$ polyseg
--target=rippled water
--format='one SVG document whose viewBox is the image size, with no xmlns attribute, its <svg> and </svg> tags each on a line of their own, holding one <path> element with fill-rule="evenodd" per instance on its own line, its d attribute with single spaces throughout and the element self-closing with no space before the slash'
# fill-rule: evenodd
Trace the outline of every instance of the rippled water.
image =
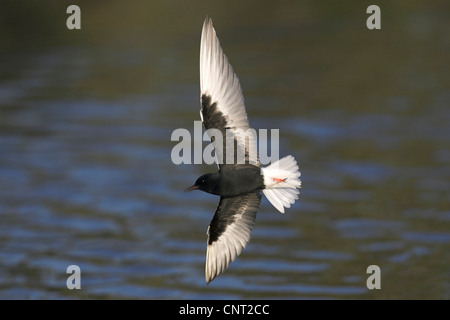
<svg viewBox="0 0 450 320">
<path fill-rule="evenodd" d="M 62 41 L 25 50 L 20 47 L 2 52 L 0 87 L 0 298 L 159 298 L 190 299 L 263 298 L 427 298 L 448 299 L 450 295 L 449 251 L 450 247 L 450 84 L 448 76 L 449 27 L 438 6 L 424 10 L 419 4 L 393 7 L 379 33 L 370 33 L 354 15 L 355 7 L 330 21 L 328 8 L 311 4 L 286 8 L 272 8 L 250 15 L 247 20 L 231 19 L 236 11 L 251 12 L 235 3 L 223 12 L 217 6 L 209 9 L 225 51 L 241 80 L 251 125 L 258 129 L 280 128 L 280 155 L 294 154 L 301 167 L 303 186 L 299 201 L 285 214 L 279 214 L 264 198 L 249 245 L 227 271 L 207 286 L 204 280 L 206 230 L 219 198 L 200 192 L 182 193 L 202 173 L 215 170 L 213 165 L 173 165 L 169 157 L 175 142 L 170 141 L 171 132 L 178 127 L 193 131 L 193 120 L 199 120 L 198 49 L 203 12 L 189 13 L 170 28 L 163 18 L 149 23 L 138 6 L 129 12 L 129 19 L 119 27 L 113 23 L 125 5 L 119 1 L 109 14 L 92 7 L 106 25 L 91 17 L 84 20 L 83 34 L 69 38 L 75 45 Z M 66 267 L 74 264 L 81 267 L 82 290 L 66 289 Z M 368 290 L 366 267 L 377 264 L 381 270 L 381 290 Z M 164 17 L 174 8 L 162 7 Z M 272 11 L 271 20 L 263 14 Z"/>
</svg>

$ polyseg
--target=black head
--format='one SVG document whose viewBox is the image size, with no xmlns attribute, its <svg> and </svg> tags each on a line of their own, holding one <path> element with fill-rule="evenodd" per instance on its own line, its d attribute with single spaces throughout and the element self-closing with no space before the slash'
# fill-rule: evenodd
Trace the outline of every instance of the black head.
<svg viewBox="0 0 450 320">
<path fill-rule="evenodd" d="M 218 190 L 220 175 L 217 173 L 210 173 L 203 175 L 197 179 L 194 185 L 184 190 L 187 192 L 194 190 L 201 190 L 205 192 L 214 194 L 218 194 Z"/>
</svg>

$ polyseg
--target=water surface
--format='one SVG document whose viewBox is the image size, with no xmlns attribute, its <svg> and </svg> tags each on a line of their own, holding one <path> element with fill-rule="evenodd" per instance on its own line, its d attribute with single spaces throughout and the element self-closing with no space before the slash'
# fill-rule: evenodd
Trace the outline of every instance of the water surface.
<svg viewBox="0 0 450 320">
<path fill-rule="evenodd" d="M 49 19 L 44 12 L 65 13 L 65 7 L 53 0 L 35 10 L 27 4 L 19 11 L 13 1 L 4 8 L 17 18 L 3 27 L 0 66 L 0 299 L 124 298 L 139 299 L 242 299 L 273 298 L 380 299 L 403 298 L 449 299 L 450 293 L 449 251 L 450 247 L 450 92 L 448 54 L 450 48 L 447 3 L 396 2 L 382 5 L 382 31 L 369 31 L 365 26 L 365 8 L 356 2 L 340 8 L 311 1 L 281 5 L 266 1 L 256 10 L 239 2 L 226 2 L 206 8 L 195 5 L 150 4 L 140 0 L 133 8 L 123 1 L 113 1 L 107 7 L 82 4 L 82 31 L 68 31 L 65 27 L 65 14 L 58 20 Z M 241 80 L 251 125 L 257 129 L 280 129 L 280 155 L 294 154 L 301 168 L 303 185 L 299 201 L 283 216 L 264 199 L 250 243 L 228 270 L 207 286 L 204 277 L 207 227 L 217 205 L 218 197 L 199 192 L 187 194 L 182 193 L 200 174 L 217 169 L 206 165 L 174 165 L 169 157 L 175 142 L 169 141 L 173 129 L 185 128 L 193 132 L 193 120 L 199 120 L 198 56 L 201 27 L 205 14 L 212 16 L 223 46 Z M 82 290 L 66 289 L 66 267 L 76 263 L 82 271 Z M 381 290 L 368 290 L 366 267 L 377 264 L 381 269 Z M 23 13 L 36 12 L 29 28 L 23 28 Z"/>
</svg>

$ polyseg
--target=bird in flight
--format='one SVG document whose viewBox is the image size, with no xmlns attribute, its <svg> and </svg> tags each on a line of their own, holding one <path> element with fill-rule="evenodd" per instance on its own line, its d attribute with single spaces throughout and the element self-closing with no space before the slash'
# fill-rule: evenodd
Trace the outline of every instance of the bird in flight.
<svg viewBox="0 0 450 320">
<path fill-rule="evenodd" d="M 263 193 L 273 206 L 282 213 L 297 200 L 301 185 L 299 168 L 295 159 L 289 155 L 262 168 L 257 155 L 256 139 L 249 125 L 239 81 L 221 47 L 211 19 L 207 16 L 203 25 L 200 50 L 200 75 L 201 105 L 200 114 L 203 124 L 209 135 L 215 152 L 218 172 L 205 174 L 198 178 L 193 186 L 189 187 L 185 191 L 199 190 L 220 196 L 219 204 L 207 231 L 207 247 L 205 273 L 205 279 L 208 284 L 226 269 L 240 254 L 249 241 Z M 220 133 L 223 139 L 217 138 Z"/>
</svg>

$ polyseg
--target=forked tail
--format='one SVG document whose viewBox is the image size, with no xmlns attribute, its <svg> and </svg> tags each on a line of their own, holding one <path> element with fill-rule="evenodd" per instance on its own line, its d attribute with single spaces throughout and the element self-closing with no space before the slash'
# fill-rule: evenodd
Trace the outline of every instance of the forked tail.
<svg viewBox="0 0 450 320">
<path fill-rule="evenodd" d="M 265 189 L 263 189 L 263 193 L 274 207 L 282 213 L 285 213 L 284 208 L 288 208 L 298 199 L 299 189 L 301 187 L 300 174 L 299 168 L 296 161 L 293 156 L 289 155 L 273 163 L 266 167 L 261 169 L 264 179 Z"/>
</svg>

